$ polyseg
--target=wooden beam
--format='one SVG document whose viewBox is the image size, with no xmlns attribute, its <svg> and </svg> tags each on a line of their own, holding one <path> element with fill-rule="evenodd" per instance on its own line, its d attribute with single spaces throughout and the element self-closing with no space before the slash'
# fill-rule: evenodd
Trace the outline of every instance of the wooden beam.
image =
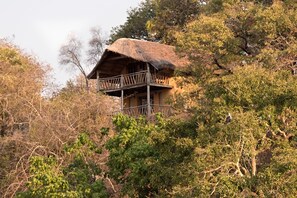
<svg viewBox="0 0 297 198">
<path fill-rule="evenodd" d="M 108 61 L 114 61 L 122 59 L 126 59 L 129 57 L 123 56 L 119 56 L 115 57 L 108 58 L 104 61 L 110 62 Z"/>
<path fill-rule="evenodd" d="M 150 68 L 149 63 L 147 63 L 147 117 L 149 121 L 151 115 L 151 111 L 150 96 L 150 79 L 151 81 Z"/>
<path fill-rule="evenodd" d="M 124 91 L 122 88 L 121 93 L 121 112 L 123 112 L 124 106 Z"/>
<path fill-rule="evenodd" d="M 122 73 L 121 75 L 120 83 L 121 93 L 121 112 L 123 112 L 124 106 L 124 91 L 123 84 L 124 78 Z"/>
<path fill-rule="evenodd" d="M 99 78 L 100 74 L 99 70 L 96 71 L 97 81 L 97 92 L 101 91 L 100 90 L 100 76 Z"/>
</svg>

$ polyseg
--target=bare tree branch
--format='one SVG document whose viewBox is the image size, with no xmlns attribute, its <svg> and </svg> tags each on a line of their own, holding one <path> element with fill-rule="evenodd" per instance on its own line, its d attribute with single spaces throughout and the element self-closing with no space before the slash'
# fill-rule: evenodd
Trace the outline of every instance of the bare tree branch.
<svg viewBox="0 0 297 198">
<path fill-rule="evenodd" d="M 89 48 L 87 52 L 87 56 L 88 56 L 87 62 L 92 65 L 97 63 L 100 59 L 105 47 L 106 40 L 102 35 L 101 29 L 98 27 L 94 27 L 90 29 L 91 37 L 91 38 L 88 43 L 89 44 Z"/>
<path fill-rule="evenodd" d="M 68 41 L 65 45 L 61 46 L 59 53 L 59 60 L 60 64 L 65 65 L 69 65 L 79 70 L 84 77 L 85 81 L 86 89 L 89 90 L 89 85 L 87 75 L 85 71 L 85 69 L 82 64 L 81 57 L 82 44 L 81 41 L 76 38 L 77 37 L 71 36 Z"/>
<path fill-rule="evenodd" d="M 86 71 L 86 67 L 82 64 L 85 62 L 90 65 L 93 65 L 97 63 L 101 57 L 102 54 L 105 46 L 106 39 L 103 38 L 101 31 L 101 29 L 97 27 L 95 29 L 95 27 L 90 30 L 91 34 L 91 38 L 88 43 L 88 50 L 86 53 L 87 57 L 87 61 L 83 61 L 83 57 L 82 52 L 83 47 L 82 43 L 79 39 L 74 36 L 70 36 L 66 44 L 62 45 L 59 52 L 59 63 L 62 65 L 68 65 L 73 69 L 78 69 L 83 76 L 85 81 L 86 89 L 89 90 L 89 85 Z"/>
</svg>

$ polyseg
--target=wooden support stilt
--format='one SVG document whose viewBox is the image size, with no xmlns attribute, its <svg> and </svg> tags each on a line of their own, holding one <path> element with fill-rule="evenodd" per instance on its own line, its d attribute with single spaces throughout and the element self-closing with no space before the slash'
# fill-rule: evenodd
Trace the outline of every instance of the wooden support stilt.
<svg viewBox="0 0 297 198">
<path fill-rule="evenodd" d="M 122 73 L 120 81 L 121 93 L 121 112 L 123 112 L 124 104 L 124 93 L 123 84 L 124 78 Z"/>
<path fill-rule="evenodd" d="M 151 79 L 150 68 L 149 63 L 147 63 L 147 118 L 150 119 L 151 114 L 151 110 L 150 95 L 150 83 Z"/>
<path fill-rule="evenodd" d="M 99 78 L 100 74 L 99 76 L 100 73 L 98 69 L 96 73 L 97 79 L 97 89 L 96 89 L 98 93 L 100 90 L 100 76 Z"/>
</svg>

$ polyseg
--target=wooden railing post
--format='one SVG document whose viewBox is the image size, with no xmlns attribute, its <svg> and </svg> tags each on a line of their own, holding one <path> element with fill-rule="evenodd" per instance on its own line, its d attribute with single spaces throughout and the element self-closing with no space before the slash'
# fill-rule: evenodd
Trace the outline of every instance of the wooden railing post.
<svg viewBox="0 0 297 198">
<path fill-rule="evenodd" d="M 124 74 L 117 76 L 105 78 L 100 78 L 99 80 L 99 71 L 97 74 L 97 91 L 102 90 L 102 91 L 111 90 L 115 90 L 119 91 L 123 88 L 141 86 L 156 84 L 163 85 L 170 85 L 169 80 L 167 76 L 155 74 L 151 74 L 150 71 L 149 66 L 148 70 L 129 74 Z"/>
<path fill-rule="evenodd" d="M 147 116 L 149 120 L 151 115 L 151 111 L 150 96 L 150 85 L 151 81 L 150 68 L 149 63 L 147 63 Z"/>
<path fill-rule="evenodd" d="M 121 74 L 120 81 L 121 96 L 121 112 L 123 112 L 124 100 L 124 89 L 123 86 L 124 88 L 123 82 L 124 84 L 124 79 L 123 74 Z"/>
<path fill-rule="evenodd" d="M 99 74 L 100 74 L 99 70 L 96 71 L 97 79 L 97 92 L 101 91 L 100 90 L 100 79 Z"/>
</svg>

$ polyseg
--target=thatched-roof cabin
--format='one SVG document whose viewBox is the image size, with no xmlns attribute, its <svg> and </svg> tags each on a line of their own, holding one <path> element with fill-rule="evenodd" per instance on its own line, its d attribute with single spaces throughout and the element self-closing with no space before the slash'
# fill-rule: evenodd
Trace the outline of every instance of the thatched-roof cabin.
<svg viewBox="0 0 297 198">
<path fill-rule="evenodd" d="M 166 100 L 170 95 L 171 91 L 174 86 L 170 79 L 173 75 L 174 70 L 179 67 L 184 67 L 187 62 L 179 57 L 175 52 L 175 47 L 158 43 L 140 40 L 122 38 L 116 41 L 105 50 L 100 60 L 88 76 L 89 79 L 97 79 L 97 90 L 102 91 L 109 95 L 121 97 L 121 110 L 129 114 L 135 115 L 140 114 L 145 114 L 149 116 L 153 113 L 160 111 L 164 113 L 170 109 L 166 104 Z"/>
</svg>

